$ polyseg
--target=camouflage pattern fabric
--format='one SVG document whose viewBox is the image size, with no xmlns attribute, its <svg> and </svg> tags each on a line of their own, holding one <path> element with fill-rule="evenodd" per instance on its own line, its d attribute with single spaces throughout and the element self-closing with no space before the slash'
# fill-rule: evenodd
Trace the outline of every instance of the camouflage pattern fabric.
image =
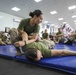
<svg viewBox="0 0 76 75">
<path fill-rule="evenodd" d="M 9 32 L 11 41 L 13 43 L 17 41 L 18 41 L 19 34 L 17 29 L 16 28 L 12 28 L 12 30 L 11 28 Z"/>
</svg>

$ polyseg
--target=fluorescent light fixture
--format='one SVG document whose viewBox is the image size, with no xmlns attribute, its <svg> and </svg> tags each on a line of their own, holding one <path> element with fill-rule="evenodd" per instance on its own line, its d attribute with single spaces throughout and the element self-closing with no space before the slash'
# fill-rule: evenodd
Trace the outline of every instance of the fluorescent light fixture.
<svg viewBox="0 0 76 75">
<path fill-rule="evenodd" d="M 54 26 L 56 24 L 51 24 L 51 26 Z"/>
<path fill-rule="evenodd" d="M 66 24 L 68 22 L 63 22 L 63 24 Z"/>
<path fill-rule="evenodd" d="M 76 20 L 73 21 L 76 22 Z"/>
<path fill-rule="evenodd" d="M 48 21 L 44 21 L 44 23 L 48 23 Z"/>
<path fill-rule="evenodd" d="M 76 15 L 73 15 L 72 18 L 75 18 L 76 16 Z"/>
<path fill-rule="evenodd" d="M 74 5 L 67 8 L 70 10 L 75 9 L 76 7 L 76 5 Z"/>
<path fill-rule="evenodd" d="M 65 25 L 69 26 L 69 24 L 67 24 Z"/>
<path fill-rule="evenodd" d="M 43 0 L 34 0 L 35 2 L 39 2 Z"/>
<path fill-rule="evenodd" d="M 14 7 L 10 10 L 17 11 L 21 10 L 17 7 Z"/>
<path fill-rule="evenodd" d="M 59 28 L 57 27 L 59 26 L 55 25 L 56 28 Z"/>
<path fill-rule="evenodd" d="M 63 20 L 63 18 L 59 18 L 58 20 Z"/>
<path fill-rule="evenodd" d="M 56 11 L 53 11 L 49 13 L 51 14 L 54 15 L 52 14 L 57 14 L 57 12 Z"/>
<path fill-rule="evenodd" d="M 13 19 L 14 22 L 18 22 L 19 24 L 20 20 L 18 19 Z"/>
<path fill-rule="evenodd" d="M 3 16 L 0 16 L 0 18 L 3 18 Z"/>
</svg>

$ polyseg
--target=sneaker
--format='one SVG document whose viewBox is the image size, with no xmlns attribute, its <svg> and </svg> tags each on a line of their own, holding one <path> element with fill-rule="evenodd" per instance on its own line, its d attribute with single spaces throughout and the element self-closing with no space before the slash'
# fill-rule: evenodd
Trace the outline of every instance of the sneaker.
<svg viewBox="0 0 76 75">
<path fill-rule="evenodd" d="M 10 38 L 12 43 L 16 42 L 18 39 L 17 39 L 19 35 L 18 30 L 16 28 L 12 28 L 11 30 L 10 28 L 9 35 L 10 33 Z"/>
</svg>

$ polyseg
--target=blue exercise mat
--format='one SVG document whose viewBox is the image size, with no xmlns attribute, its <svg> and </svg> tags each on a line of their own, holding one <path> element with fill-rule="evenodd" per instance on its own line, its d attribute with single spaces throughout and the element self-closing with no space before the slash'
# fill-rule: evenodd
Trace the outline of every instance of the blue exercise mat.
<svg viewBox="0 0 76 75">
<path fill-rule="evenodd" d="M 12 57 L 14 59 L 12 60 L 17 60 L 30 63 L 37 65 L 39 65 L 45 67 L 57 69 L 64 71 L 69 73 L 76 74 L 76 56 L 68 56 L 60 57 L 62 56 L 58 57 L 46 58 L 44 58 L 37 62 L 32 62 L 27 60 L 24 55 L 18 56 L 16 56 L 16 50 L 14 46 L 12 45 L 7 45 L 5 46 L 0 46 L 0 56 Z M 75 51 L 76 51 L 76 46 L 68 45 L 60 44 L 56 44 L 55 47 L 55 49 L 69 49 Z"/>
<path fill-rule="evenodd" d="M 57 56 L 59 57 L 45 58 L 42 59 L 38 62 L 31 62 L 26 59 L 24 55 L 20 56 L 16 56 L 15 59 L 21 61 L 30 63 L 42 66 L 50 68 L 58 69 L 69 73 L 76 74 L 76 56 L 59 56 L 61 57 Z M 62 50 L 67 49 L 71 50 L 76 51 L 76 46 L 68 45 L 60 44 L 56 44 L 55 47 L 55 49 L 59 49 L 57 50 L 61 49 L 59 50 L 64 49 Z"/>
<path fill-rule="evenodd" d="M 17 52 L 15 47 L 12 45 L 0 45 L 0 56 L 8 57 L 12 58 L 16 56 L 16 52 Z"/>
</svg>

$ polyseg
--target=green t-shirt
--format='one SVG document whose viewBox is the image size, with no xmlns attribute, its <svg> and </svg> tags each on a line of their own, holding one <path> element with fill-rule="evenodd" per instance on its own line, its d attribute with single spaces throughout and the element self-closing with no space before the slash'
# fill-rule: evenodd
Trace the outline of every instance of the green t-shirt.
<svg viewBox="0 0 76 75">
<path fill-rule="evenodd" d="M 48 36 L 48 33 L 43 33 L 42 36 L 45 40 Z"/>
<path fill-rule="evenodd" d="M 0 38 L 3 39 L 1 40 L 5 42 L 7 40 L 7 36 L 0 36 Z"/>
<path fill-rule="evenodd" d="M 26 45 L 27 46 L 22 47 L 23 51 L 25 52 L 27 48 L 35 48 L 41 51 L 44 58 L 45 57 L 51 57 L 51 52 L 46 44 L 43 43 L 45 42 L 35 42 L 31 43 Z"/>
<path fill-rule="evenodd" d="M 62 32 L 57 32 L 56 35 L 62 34 Z"/>
<path fill-rule="evenodd" d="M 40 27 L 40 26 L 36 24 L 33 26 L 30 25 L 30 19 L 32 18 L 27 18 L 29 19 L 22 19 L 19 25 L 18 29 L 25 31 L 29 36 L 31 33 L 39 33 Z"/>
</svg>

